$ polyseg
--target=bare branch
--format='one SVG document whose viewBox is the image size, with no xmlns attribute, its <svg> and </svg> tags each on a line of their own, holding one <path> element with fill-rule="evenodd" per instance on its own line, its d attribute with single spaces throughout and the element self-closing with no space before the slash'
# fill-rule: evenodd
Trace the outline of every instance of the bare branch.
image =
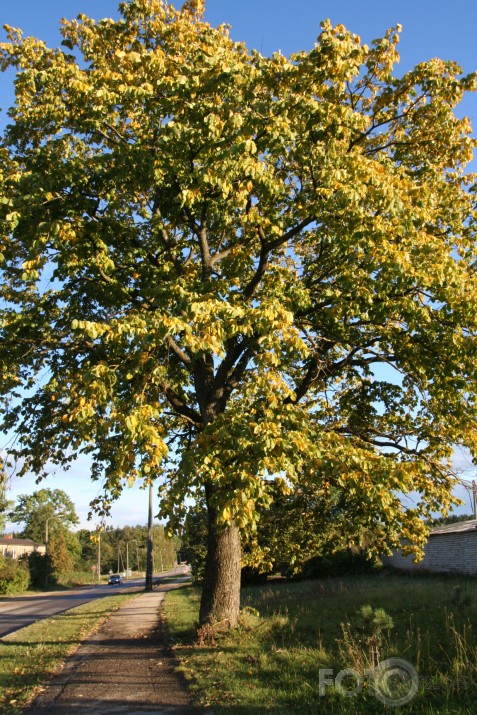
<svg viewBox="0 0 477 715">
<path fill-rule="evenodd" d="M 119 146 L 121 142 L 120 142 L 107 134 L 101 130 L 97 128 L 96 128 L 91 132 L 94 134 L 99 134 L 104 139 L 109 142 L 111 142 L 117 146 Z"/>
<path fill-rule="evenodd" d="M 268 242 L 267 247 L 268 250 L 272 250 L 284 244 L 289 240 L 297 235 L 305 228 L 311 224 L 316 220 L 316 216 L 311 216 L 306 218 L 294 227 L 290 229 L 284 234 L 280 237 L 272 241 Z"/>
<path fill-rule="evenodd" d="M 212 268 L 214 266 L 216 262 L 218 262 L 229 255 L 232 252 L 233 248 L 232 246 L 222 251 L 215 254 L 211 257 L 209 263 Z"/>
<path fill-rule="evenodd" d="M 119 140 L 129 146 L 131 145 L 131 142 L 130 142 L 112 125 L 106 122 L 102 123 L 115 134 Z M 120 142 L 115 142 L 118 143 Z"/>
<path fill-rule="evenodd" d="M 105 282 L 109 283 L 113 283 L 115 282 L 111 277 L 107 275 L 101 267 L 97 265 L 96 267 L 101 277 Z"/>
<path fill-rule="evenodd" d="M 264 274 L 268 262 L 269 252 L 265 239 L 265 235 L 263 230 L 260 226 L 258 230 L 261 242 L 261 248 L 258 266 L 253 277 L 245 288 L 243 294 L 245 298 L 250 298 L 259 284 Z"/>
<path fill-rule="evenodd" d="M 208 241 L 207 229 L 203 225 L 197 233 L 198 236 L 202 262 L 202 274 L 203 280 L 209 280 L 210 276 L 211 262 L 211 258 L 209 246 Z"/>
<path fill-rule="evenodd" d="M 159 384 L 162 390 L 169 403 L 173 408 L 175 412 L 196 426 L 202 426 L 202 422 L 200 416 L 180 398 L 178 394 L 174 391 L 166 381 L 163 381 Z"/>
<path fill-rule="evenodd" d="M 253 356 L 253 350 L 250 346 L 242 355 L 235 367 L 232 373 L 226 382 L 222 390 L 218 391 L 215 401 L 218 407 L 219 412 L 224 412 L 228 399 L 235 388 L 239 385 L 242 378 L 249 363 Z"/>
<path fill-rule="evenodd" d="M 183 268 L 185 268 L 190 264 L 193 259 L 195 255 L 195 253 L 193 249 L 191 247 L 191 249 L 188 256 L 185 260 L 183 264 Z"/>
<path fill-rule="evenodd" d="M 249 298 L 253 295 L 263 276 L 266 268 L 271 251 L 283 245 L 289 240 L 299 234 L 302 230 L 315 221 L 315 217 L 308 217 L 294 227 L 290 229 L 277 239 L 268 242 L 262 227 L 257 227 L 261 242 L 261 248 L 258 265 L 254 275 L 247 285 L 244 289 L 243 294 L 245 298 Z"/>
<path fill-rule="evenodd" d="M 228 342 L 226 355 L 217 369 L 214 381 L 214 391 L 222 390 L 234 365 L 243 353 L 250 345 L 252 338 L 248 337 L 239 342 L 236 338 L 233 339 Z"/>
<path fill-rule="evenodd" d="M 170 335 L 167 335 L 165 340 L 168 346 L 180 360 L 185 366 L 190 366 L 192 362 L 190 358 L 180 347 Z"/>
</svg>

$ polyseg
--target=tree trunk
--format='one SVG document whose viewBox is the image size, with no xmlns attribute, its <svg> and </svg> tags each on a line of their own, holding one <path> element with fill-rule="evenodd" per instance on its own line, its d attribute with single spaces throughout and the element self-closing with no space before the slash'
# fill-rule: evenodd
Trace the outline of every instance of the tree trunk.
<svg viewBox="0 0 477 715">
<path fill-rule="evenodd" d="M 209 508 L 208 545 L 200 610 L 200 624 L 224 624 L 230 627 L 234 627 L 238 624 L 240 604 L 241 557 L 240 533 L 236 525 L 232 521 L 231 526 L 218 528 L 215 522 L 215 510 Z"/>
</svg>

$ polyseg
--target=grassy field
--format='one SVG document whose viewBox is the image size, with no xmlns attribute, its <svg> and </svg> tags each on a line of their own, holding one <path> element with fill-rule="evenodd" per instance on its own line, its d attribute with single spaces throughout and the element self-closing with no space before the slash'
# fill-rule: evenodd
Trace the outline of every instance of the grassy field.
<svg viewBox="0 0 477 715">
<path fill-rule="evenodd" d="M 477 580 L 427 576 L 373 575 L 286 584 L 282 582 L 244 589 L 242 599 L 243 613 L 241 627 L 232 633 L 212 634 L 208 643 L 197 645 L 195 628 L 200 594 L 191 587 L 172 592 L 166 597 L 166 613 L 170 634 L 183 671 L 200 703 L 212 706 L 216 715 L 311 715 L 376 715 L 389 712 L 432 715 L 476 715 L 477 692 Z M 340 675 L 342 690 L 352 691 L 358 683 L 356 695 L 345 697 L 333 680 L 344 669 L 351 669 L 360 675 Z M 385 672 L 383 662 L 398 657 L 398 667 Z M 377 662 L 381 663 L 381 671 L 372 671 Z M 418 673 L 419 681 L 414 678 L 413 669 Z M 320 690 L 320 668 L 323 682 Z"/>
<path fill-rule="evenodd" d="M 0 712 L 4 715 L 13 715 L 21 710 L 48 675 L 52 673 L 105 616 L 120 607 L 123 603 L 140 594 L 120 594 L 93 601 L 58 615 L 43 620 L 0 639 Z"/>
</svg>

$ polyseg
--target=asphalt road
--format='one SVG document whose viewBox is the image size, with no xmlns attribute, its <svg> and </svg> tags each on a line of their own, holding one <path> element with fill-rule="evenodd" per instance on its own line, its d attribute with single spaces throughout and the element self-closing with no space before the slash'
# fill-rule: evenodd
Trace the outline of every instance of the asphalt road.
<svg viewBox="0 0 477 715">
<path fill-rule="evenodd" d="M 72 589 L 64 591 L 46 592 L 36 595 L 4 597 L 0 598 L 0 638 L 46 617 L 65 611 L 85 603 L 117 593 L 125 593 L 144 590 L 145 580 L 141 579 L 129 579 L 120 586 L 115 586 L 102 585 Z M 160 578 L 176 575 L 184 572 L 184 568 L 178 568 L 154 577 L 154 582 L 160 582 Z"/>
</svg>

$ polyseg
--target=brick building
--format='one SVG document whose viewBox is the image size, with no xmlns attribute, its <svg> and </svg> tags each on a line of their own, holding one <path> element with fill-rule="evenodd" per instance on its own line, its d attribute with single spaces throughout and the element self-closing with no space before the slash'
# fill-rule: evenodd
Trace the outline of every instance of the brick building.
<svg viewBox="0 0 477 715">
<path fill-rule="evenodd" d="M 22 539 L 5 536 L 0 538 L 0 555 L 12 558 L 17 559 L 24 555 L 28 555 L 34 551 L 45 554 L 46 548 L 44 544 L 39 544 L 30 539 Z"/>
<path fill-rule="evenodd" d="M 424 558 L 418 563 L 413 563 L 413 556 L 403 556 L 401 552 L 395 552 L 391 557 L 382 557 L 383 563 L 400 569 L 412 571 L 423 571 L 472 575 L 477 575 L 477 520 L 469 520 L 437 527 L 431 531 L 424 552 Z"/>
</svg>

